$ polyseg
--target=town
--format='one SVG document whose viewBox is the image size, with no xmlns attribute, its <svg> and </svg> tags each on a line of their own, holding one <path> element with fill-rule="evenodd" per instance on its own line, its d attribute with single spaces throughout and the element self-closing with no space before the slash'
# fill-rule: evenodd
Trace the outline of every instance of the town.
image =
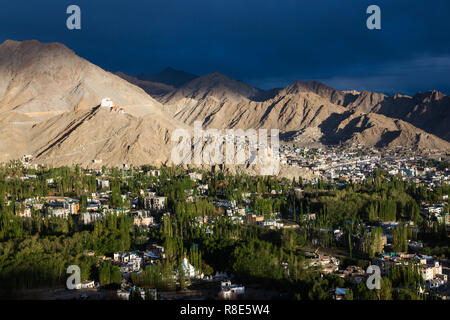
<svg viewBox="0 0 450 320">
<path fill-rule="evenodd" d="M 29 157 L 0 166 L 0 277 L 3 284 L 0 294 L 10 297 L 42 288 L 56 288 L 46 298 L 150 300 L 193 299 L 296 299 L 375 300 L 448 299 L 449 254 L 448 245 L 450 225 L 448 203 L 450 166 L 444 156 L 432 157 L 400 149 L 388 151 L 362 148 L 306 148 L 284 143 L 280 148 L 281 164 L 303 170 L 301 175 L 292 179 L 269 176 L 250 176 L 243 173 L 229 174 L 215 168 L 208 170 L 184 170 L 178 167 L 131 167 L 90 169 L 77 166 L 56 168 L 30 163 Z M 81 280 L 73 291 L 64 287 L 68 265 L 78 265 L 81 270 Z M 366 285 L 368 266 L 378 266 L 381 271 L 381 289 L 371 290 Z"/>
</svg>

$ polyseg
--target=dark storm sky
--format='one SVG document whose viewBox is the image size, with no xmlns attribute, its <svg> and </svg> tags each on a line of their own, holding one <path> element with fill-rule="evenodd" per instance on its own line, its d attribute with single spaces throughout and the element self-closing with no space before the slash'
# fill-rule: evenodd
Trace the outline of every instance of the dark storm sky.
<svg viewBox="0 0 450 320">
<path fill-rule="evenodd" d="M 21 40 L 34 39 L 46 42 L 57 41 L 65 44 L 81 56 L 110 71 L 122 71 L 134 75 L 140 72 L 155 73 L 168 66 L 200 75 L 217 71 L 262 88 L 284 86 L 295 80 L 319 80 L 338 89 L 350 89 L 408 93 L 436 89 L 450 94 L 450 1 L 446 0 L 263 0 L 93 0 L 15 0 L 2 2 L 0 10 L 0 43 L 7 39 Z M 82 30 L 70 31 L 66 28 L 66 7 L 71 4 L 80 5 L 82 14 Z M 381 7 L 382 30 L 369 31 L 366 27 L 366 8 L 374 3 Z"/>
</svg>

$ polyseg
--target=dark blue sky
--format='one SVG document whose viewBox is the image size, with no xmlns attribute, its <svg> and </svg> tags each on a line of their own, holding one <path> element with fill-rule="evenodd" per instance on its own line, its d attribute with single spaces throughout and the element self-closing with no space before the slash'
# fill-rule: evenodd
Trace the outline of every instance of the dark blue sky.
<svg viewBox="0 0 450 320">
<path fill-rule="evenodd" d="M 108 70 L 125 72 L 134 75 L 140 72 L 155 73 L 168 66 L 200 75 L 217 71 L 262 88 L 284 86 L 295 80 L 318 80 L 339 89 L 350 89 L 410 93 L 435 89 L 450 94 L 450 0 L 275 0 L 167 0 L 15 0 L 2 2 L 0 13 L 0 41 L 7 39 L 21 40 L 34 39 L 46 42 L 57 41 L 65 44 L 81 56 Z M 82 13 L 82 30 L 70 32 L 66 27 L 66 7 L 71 4 L 80 5 Z M 366 8 L 372 4 L 380 5 L 382 15 L 382 30 L 369 31 L 366 27 Z"/>
</svg>

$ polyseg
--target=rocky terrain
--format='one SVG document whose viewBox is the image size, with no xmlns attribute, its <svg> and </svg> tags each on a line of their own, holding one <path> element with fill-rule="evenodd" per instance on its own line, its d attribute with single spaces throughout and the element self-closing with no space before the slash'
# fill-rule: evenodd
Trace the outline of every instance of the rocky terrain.
<svg viewBox="0 0 450 320">
<path fill-rule="evenodd" d="M 57 165 L 78 163 L 84 165 L 91 165 L 95 159 L 106 165 L 158 163 L 168 160 L 170 153 L 170 133 L 175 129 L 184 125 L 169 117 L 163 110 L 163 106 L 140 88 L 111 73 L 105 71 L 81 58 L 62 44 L 54 43 L 45 44 L 34 41 L 17 42 L 8 40 L 0 46 L 0 130 L 3 138 L 0 147 L 0 162 L 20 158 L 24 155 L 32 155 L 36 162 Z M 125 110 L 124 114 L 98 107 L 104 97 L 109 97 L 119 106 Z"/>
<path fill-rule="evenodd" d="M 286 139 L 293 138 L 305 144 L 317 142 L 328 144 L 344 143 L 378 147 L 408 146 L 415 149 L 433 149 L 448 150 L 448 121 L 444 110 L 450 108 L 449 96 L 433 93 L 419 94 L 414 98 L 402 96 L 389 97 L 383 94 L 364 92 L 351 92 L 339 91 L 314 81 L 305 82 L 297 81 L 285 88 L 268 91 L 260 90 L 217 73 L 195 79 L 158 99 L 174 118 L 191 125 L 196 121 L 201 121 L 205 127 L 224 129 L 229 128 L 239 128 L 243 129 L 254 128 L 278 128 Z M 421 101 L 421 107 L 413 106 L 417 101 Z M 441 138 L 429 133 L 436 132 Z"/>
<path fill-rule="evenodd" d="M 447 110 L 450 103 L 450 97 L 435 91 L 419 93 L 412 97 L 399 95 L 391 96 L 372 92 L 339 91 L 318 82 L 296 82 L 284 88 L 269 90 L 261 90 L 216 72 L 200 77 L 168 68 L 159 74 L 131 76 L 119 72 L 115 74 L 106 71 L 81 58 L 62 44 L 33 41 L 18 42 L 9 40 L 0 45 L 0 131 L 2 138 L 0 145 L 0 162 L 19 159 L 25 155 L 32 155 L 35 163 L 45 163 L 53 165 L 78 164 L 85 166 L 109 166 L 169 163 L 172 146 L 171 135 L 176 128 L 191 129 L 195 121 L 201 121 L 204 128 L 228 129 L 271 128 L 279 129 L 283 139 L 306 144 L 358 144 L 380 148 L 404 146 L 420 150 L 450 150 Z M 99 106 L 104 97 L 110 97 L 119 108 L 113 109 Z"/>
</svg>

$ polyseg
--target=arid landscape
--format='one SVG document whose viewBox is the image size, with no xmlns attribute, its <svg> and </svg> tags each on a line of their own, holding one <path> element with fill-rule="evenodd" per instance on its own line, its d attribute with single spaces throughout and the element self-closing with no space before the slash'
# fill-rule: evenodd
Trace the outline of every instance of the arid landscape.
<svg viewBox="0 0 450 320">
<path fill-rule="evenodd" d="M 412 97 L 401 95 L 390 96 L 374 92 L 339 91 L 315 81 L 297 81 L 284 88 L 262 90 L 218 73 L 196 76 L 169 68 L 156 75 L 141 74 L 135 77 L 119 72 L 115 74 L 104 70 L 87 61 L 60 43 L 41 43 L 35 40 L 22 42 L 7 40 L 0 47 L 0 131 L 3 137 L 0 147 L 0 161 L 8 161 L 30 155 L 35 163 L 62 165 L 80 164 L 87 167 L 97 163 L 109 166 L 155 164 L 170 164 L 171 134 L 176 128 L 190 128 L 195 121 L 201 121 L 204 128 L 229 129 L 279 129 L 283 139 L 301 144 L 345 145 L 358 144 L 366 147 L 389 148 L 400 146 L 418 150 L 450 151 L 448 130 L 450 97 L 435 91 L 418 93 Z M 124 112 L 116 112 L 99 107 L 104 97 L 110 98 Z"/>
<path fill-rule="evenodd" d="M 183 1 L 66 1 L 45 0 L 37 1 L 4 1 L 0 7 L 0 297 L 5 310 L 24 317 L 23 310 L 35 317 L 40 310 L 60 318 L 80 311 L 80 319 L 112 312 L 114 318 L 163 315 L 166 319 L 281 318 L 289 312 L 300 318 L 304 309 L 331 319 L 343 313 L 361 320 L 368 313 L 404 318 L 419 308 L 444 316 L 450 297 L 450 116 L 450 46 L 449 1 L 337 1 L 333 0 Z"/>
</svg>

